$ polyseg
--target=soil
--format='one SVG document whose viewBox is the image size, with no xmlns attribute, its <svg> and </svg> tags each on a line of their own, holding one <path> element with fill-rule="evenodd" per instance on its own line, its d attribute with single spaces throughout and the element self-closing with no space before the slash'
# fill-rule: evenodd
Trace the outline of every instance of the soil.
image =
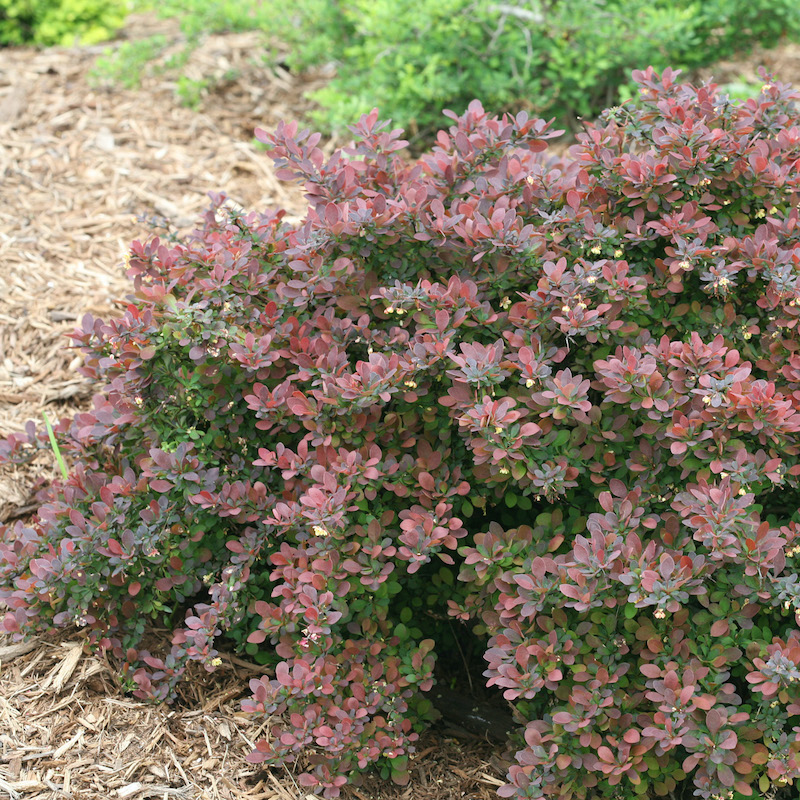
<svg viewBox="0 0 800 800">
<path fill-rule="evenodd" d="M 252 57 L 263 46 L 257 33 L 212 35 L 187 66 L 188 75 L 225 75 L 195 111 L 179 106 L 173 81 L 157 75 L 146 76 L 137 90 L 92 85 L 88 74 L 104 48 L 0 49 L 0 432 L 0 436 L 22 429 L 27 419 L 68 416 L 89 403 L 93 388 L 76 370 L 79 360 L 65 336 L 86 312 L 107 317 L 124 305 L 129 288 L 123 272 L 130 242 L 151 234 L 147 220 L 168 218 L 176 229 L 187 232 L 207 204 L 207 193 L 224 189 L 232 202 L 248 210 L 280 205 L 296 220 L 305 212 L 301 188 L 278 183 L 268 158 L 253 146 L 253 129 L 274 127 L 279 120 L 301 118 L 311 108 L 303 93 L 324 83 L 325 75 L 295 76 L 278 66 L 266 67 Z M 68 631 L 59 637 L 19 644 L 0 636 L 0 797 L 30 800 L 132 798 L 295 800 L 306 796 L 289 770 L 263 771 L 244 761 L 265 728 L 240 711 L 239 700 L 248 693 L 247 681 L 262 669 L 229 655 L 215 674 L 194 674 L 173 706 L 150 706 L 123 694 L 110 663 L 83 651 L 80 631 Z M 411 767 L 411 784 L 403 789 L 374 777 L 342 792 L 347 800 L 491 800 L 503 782 L 503 749 L 461 728 L 438 725 L 422 737 Z M 0 523 L 32 513 L 36 506 L 34 487 L 56 473 L 52 458 L 20 468 L 0 467 Z M 800 83 L 800 46 L 788 45 L 714 67 L 718 81 L 758 81 L 757 66 L 763 64 L 785 82 Z M 158 32 L 178 44 L 176 24 L 134 15 L 122 31 L 122 39 L 135 42 Z"/>
</svg>

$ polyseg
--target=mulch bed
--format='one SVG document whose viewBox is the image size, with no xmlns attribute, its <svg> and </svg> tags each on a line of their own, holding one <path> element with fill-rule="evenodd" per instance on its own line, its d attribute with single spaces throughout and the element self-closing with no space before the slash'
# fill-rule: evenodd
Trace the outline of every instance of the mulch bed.
<svg viewBox="0 0 800 800">
<path fill-rule="evenodd" d="M 234 74 L 209 95 L 198 112 L 178 106 L 171 81 L 151 75 L 138 90 L 92 88 L 87 76 L 102 48 L 4 49 L 0 56 L 0 436 L 22 429 L 26 420 L 69 415 L 87 404 L 94 388 L 75 371 L 80 361 L 65 336 L 87 311 L 96 316 L 112 315 L 130 289 L 123 272 L 130 242 L 151 233 L 141 218 L 168 218 L 178 230 L 188 231 L 207 204 L 207 193 L 224 189 L 234 203 L 249 210 L 281 205 L 297 220 L 305 209 L 301 190 L 277 182 L 269 159 L 252 145 L 252 130 L 302 116 L 311 106 L 302 93 L 324 81 L 324 76 L 296 77 L 279 68 L 256 67 L 252 56 L 262 45 L 257 33 L 213 35 L 189 62 L 189 75 Z M 301 800 L 306 796 L 289 771 L 264 771 L 244 761 L 265 727 L 240 711 L 239 700 L 248 693 L 247 681 L 262 668 L 228 655 L 216 673 L 192 675 L 173 706 L 150 706 L 123 694 L 109 661 L 83 652 L 80 631 L 65 631 L 60 637 L 20 644 L 0 636 L 0 798 L 28 800 L 134 798 Z M 402 789 L 372 777 L 342 793 L 349 800 L 491 800 L 504 780 L 500 749 L 462 730 L 438 727 L 423 736 L 412 764 L 412 784 Z M 28 514 L 35 508 L 34 484 L 54 474 L 55 463 L 45 456 L 24 468 L 0 468 L 0 522 Z M 756 79 L 756 67 L 762 62 L 782 80 L 800 83 L 800 47 L 791 45 L 714 68 L 718 80 Z M 158 32 L 179 43 L 176 25 L 139 15 L 131 19 L 122 34 L 132 41 Z"/>
</svg>

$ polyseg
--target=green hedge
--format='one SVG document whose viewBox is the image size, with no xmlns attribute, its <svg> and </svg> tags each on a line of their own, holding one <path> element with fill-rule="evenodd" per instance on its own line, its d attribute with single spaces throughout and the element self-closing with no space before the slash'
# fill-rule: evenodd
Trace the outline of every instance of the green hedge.
<svg viewBox="0 0 800 800">
<path fill-rule="evenodd" d="M 301 68 L 334 60 L 338 76 L 325 88 L 312 95 L 323 107 L 315 122 L 335 131 L 375 106 L 409 132 L 429 133 L 441 127 L 441 107 L 461 112 L 472 98 L 480 96 L 487 107 L 497 111 L 526 109 L 567 122 L 576 116 L 591 117 L 631 93 L 630 70 L 648 65 L 694 68 L 713 63 L 753 44 L 774 45 L 782 35 L 796 36 L 800 31 L 800 5 L 791 0 L 577 0 L 546 2 L 503 2 L 488 0 L 299 0 L 287 25 L 278 21 L 281 4 L 274 0 L 276 34 L 292 43 L 291 67 Z"/>
<path fill-rule="evenodd" d="M 129 10 L 127 3 L 116 0 L 0 0 L 0 46 L 32 43 L 46 46 L 53 45 L 92 44 L 109 39 L 122 24 Z"/>
</svg>

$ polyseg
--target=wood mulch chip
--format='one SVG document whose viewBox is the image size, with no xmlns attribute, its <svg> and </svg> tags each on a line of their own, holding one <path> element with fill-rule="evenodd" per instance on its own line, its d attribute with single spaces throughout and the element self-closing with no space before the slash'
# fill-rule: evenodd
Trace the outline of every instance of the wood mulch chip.
<svg viewBox="0 0 800 800">
<path fill-rule="evenodd" d="M 254 127 L 273 128 L 279 120 L 300 118 L 311 106 L 302 93 L 323 83 L 324 76 L 299 78 L 277 67 L 257 66 L 255 55 L 264 49 L 257 33 L 211 36 L 189 62 L 188 76 L 227 75 L 196 112 L 177 105 L 172 82 L 157 76 L 146 77 L 137 91 L 90 86 L 88 74 L 102 48 L 0 49 L 0 436 L 23 429 L 26 420 L 69 415 L 87 404 L 94 388 L 75 371 L 80 361 L 65 336 L 87 311 L 98 317 L 114 313 L 129 291 L 123 266 L 131 241 L 151 234 L 142 218 L 168 218 L 177 230 L 189 231 L 208 202 L 207 192 L 225 190 L 233 202 L 248 210 L 281 206 L 296 220 L 305 211 L 301 189 L 277 182 L 269 159 L 252 145 Z M 56 637 L 19 644 L 0 636 L 0 797 L 21 800 L 160 798 L 171 800 L 238 798 L 245 800 L 306 800 L 290 771 L 265 771 L 244 760 L 267 727 L 239 710 L 250 677 L 263 670 L 229 655 L 215 674 L 194 673 L 172 706 L 143 704 L 123 692 L 108 660 L 84 653 L 80 631 L 68 631 Z M 423 735 L 411 767 L 412 782 L 403 789 L 371 776 L 342 794 L 348 800 L 492 800 L 504 774 L 499 748 L 461 731 L 439 726 Z M 0 468 L 0 523 L 35 510 L 34 485 L 55 473 L 54 459 L 41 456 L 39 462 L 20 468 Z M 755 78 L 756 65 L 763 62 L 783 80 L 800 83 L 800 48 L 791 45 L 774 52 L 758 52 L 744 61 L 719 66 L 721 79 Z M 176 24 L 135 15 L 122 33 L 130 41 L 160 32 L 177 48 L 180 39 Z"/>
</svg>

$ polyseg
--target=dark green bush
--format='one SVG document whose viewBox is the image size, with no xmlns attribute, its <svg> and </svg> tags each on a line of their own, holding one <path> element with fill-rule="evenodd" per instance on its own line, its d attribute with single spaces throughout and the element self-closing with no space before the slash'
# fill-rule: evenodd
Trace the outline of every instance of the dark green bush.
<svg viewBox="0 0 800 800">
<path fill-rule="evenodd" d="M 128 11 L 127 4 L 118 0 L 0 0 L 0 45 L 18 45 L 31 43 L 48 46 L 55 45 L 91 44 L 106 40 L 122 25 Z"/>
<path fill-rule="evenodd" d="M 282 123 L 274 134 L 258 131 L 284 178 L 305 180 L 311 205 L 303 224 L 286 225 L 281 212 L 236 214 L 217 197 L 198 230 L 183 241 L 134 243 L 129 264 L 134 291 L 123 317 L 104 322 L 87 315 L 73 338 L 87 355 L 83 372 L 99 382 L 93 408 L 55 425 L 58 446 L 74 466 L 44 493 L 35 519 L 0 526 L 0 594 L 4 630 L 18 637 L 78 625 L 89 647 L 106 650 L 139 698 L 168 699 L 193 663 L 215 670 L 221 646 L 240 648 L 265 666 L 243 708 L 274 725 L 249 757 L 256 764 L 301 763 L 297 782 L 330 798 L 372 764 L 402 783 L 418 732 L 431 716 L 425 692 L 448 672 L 449 622 L 477 641 L 488 686 L 502 692 L 518 723 L 504 798 L 579 800 L 687 796 L 738 799 L 800 778 L 800 176 L 800 94 L 770 79 L 746 105 L 649 70 L 636 74 L 641 102 L 609 110 L 561 160 L 547 155 L 548 124 L 525 115 L 491 118 L 475 100 L 417 163 L 403 155 L 404 142 L 371 112 L 354 127 L 355 145 L 325 158 L 316 135 Z M 0 443 L 0 461 L 20 462 L 51 446 L 47 431 L 30 427 Z M 149 652 L 144 635 L 150 619 L 172 630 L 171 647 Z"/>
<path fill-rule="evenodd" d="M 292 7 L 290 21 L 272 31 L 294 46 L 288 60 L 298 68 L 333 60 L 339 72 L 330 85 L 312 95 L 324 107 L 314 121 L 331 129 L 342 129 L 352 119 L 376 106 L 397 124 L 428 134 L 437 127 L 442 106 L 462 112 L 471 98 L 478 97 L 494 109 L 526 109 L 543 117 L 556 116 L 560 125 L 578 115 L 590 119 L 631 91 L 630 71 L 642 64 L 691 68 L 707 65 L 756 44 L 773 45 L 782 34 L 797 35 L 800 30 L 800 5 L 793 0 L 557 0 L 546 2 L 503 2 L 488 0 L 301 0 Z M 274 3 L 276 19 L 285 10 Z"/>
</svg>

